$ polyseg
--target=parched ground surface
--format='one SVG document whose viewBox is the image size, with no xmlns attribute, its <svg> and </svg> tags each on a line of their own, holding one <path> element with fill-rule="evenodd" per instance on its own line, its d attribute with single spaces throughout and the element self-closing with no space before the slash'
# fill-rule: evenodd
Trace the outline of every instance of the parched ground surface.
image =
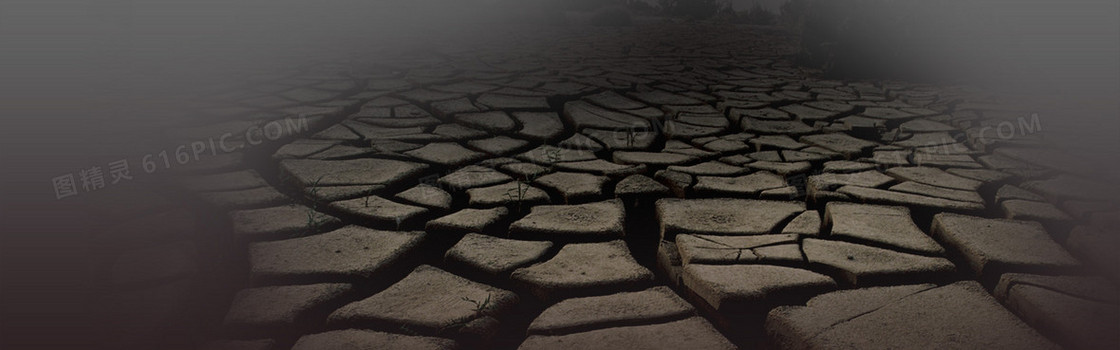
<svg viewBox="0 0 1120 350">
<path fill-rule="evenodd" d="M 828 81 L 790 63 L 789 37 L 755 28 L 664 23 L 627 29 L 574 28 L 511 31 L 470 42 L 432 43 L 439 50 L 384 53 L 356 63 L 315 65 L 287 74 L 254 78 L 251 85 L 214 95 L 221 102 L 199 107 L 197 124 L 164 134 L 171 145 L 207 140 L 223 142 L 218 151 L 182 162 L 171 182 L 208 210 L 187 209 L 141 187 L 127 210 L 104 204 L 94 208 L 129 220 L 105 228 L 107 246 L 120 251 L 99 270 L 111 275 L 102 305 L 114 323 L 103 341 L 123 347 L 185 342 L 211 349 L 751 349 L 911 348 L 1008 349 L 1117 347 L 1117 294 L 1113 288 L 1116 207 L 1102 185 L 1068 172 L 1039 135 L 1022 132 L 1024 111 L 989 103 L 964 89 L 891 82 Z M 1016 129 L 1011 138 L 1000 124 L 1010 121 Z"/>
</svg>

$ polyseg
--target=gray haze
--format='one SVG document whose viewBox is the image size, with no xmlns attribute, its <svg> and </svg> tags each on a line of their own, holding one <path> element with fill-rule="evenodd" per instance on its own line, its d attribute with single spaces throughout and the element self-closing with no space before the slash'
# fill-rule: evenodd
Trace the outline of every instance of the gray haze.
<svg viewBox="0 0 1120 350">
<path fill-rule="evenodd" d="M 534 20 L 543 10 L 539 0 L 336 0 L 314 1 L 284 0 L 126 0 L 74 1 L 9 0 L 0 4 L 0 81 L 4 81 L 0 97 L 5 122 L 3 143 L 10 146 L 3 155 L 29 167 L 14 167 L 16 174 L 46 167 L 43 174 L 83 166 L 83 151 L 111 153 L 120 147 L 100 147 L 114 142 L 113 135 L 130 130 L 162 127 L 160 115 L 174 113 L 186 94 L 236 83 L 249 73 L 294 65 L 311 60 L 351 60 L 371 58 L 386 47 L 430 45 L 430 39 L 451 35 L 467 38 L 508 26 L 541 25 Z M 909 12 L 913 29 L 934 33 L 932 41 L 919 43 L 932 57 L 912 69 L 935 71 L 948 82 L 968 82 L 992 91 L 1030 97 L 1023 101 L 1045 118 L 1043 126 L 1061 141 L 1101 155 L 1115 153 L 1120 133 L 1116 100 L 1120 93 L 1119 5 L 1115 0 L 1025 1 L 995 0 L 922 1 L 923 10 Z M 776 10 L 781 0 L 757 0 L 761 5 Z M 754 1 L 735 0 L 735 9 L 746 10 Z M 870 16 L 898 15 L 885 11 Z"/>
</svg>

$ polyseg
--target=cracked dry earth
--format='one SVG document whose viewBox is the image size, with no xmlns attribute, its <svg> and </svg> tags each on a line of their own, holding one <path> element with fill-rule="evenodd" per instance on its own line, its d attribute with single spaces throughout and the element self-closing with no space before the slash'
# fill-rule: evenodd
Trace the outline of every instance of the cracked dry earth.
<svg viewBox="0 0 1120 350">
<path fill-rule="evenodd" d="M 352 67 L 325 65 L 266 79 L 251 88 L 219 95 L 229 103 L 203 110 L 224 117 L 174 135 L 181 141 L 210 137 L 300 115 L 308 127 L 270 142 L 196 163 L 176 182 L 230 220 L 222 229 L 241 269 L 204 342 L 207 349 L 748 349 L 908 348 L 965 349 L 1116 348 L 1117 301 L 1113 288 L 1115 205 L 1093 183 L 1034 156 L 1048 152 L 1039 134 L 999 138 L 991 126 L 1022 114 L 1014 109 L 989 103 L 965 89 L 900 83 L 825 80 L 790 63 L 782 35 L 743 27 L 661 25 L 631 30 L 569 28 L 530 35 L 525 32 L 485 44 L 446 43 L 444 54 L 406 53 Z M 176 278 L 127 292 L 152 305 L 176 304 L 175 285 L 206 279 L 197 249 L 211 243 L 142 248 L 121 258 Z M 176 211 L 157 206 L 139 225 L 165 226 Z M 154 322 L 180 308 L 133 311 Z"/>
</svg>

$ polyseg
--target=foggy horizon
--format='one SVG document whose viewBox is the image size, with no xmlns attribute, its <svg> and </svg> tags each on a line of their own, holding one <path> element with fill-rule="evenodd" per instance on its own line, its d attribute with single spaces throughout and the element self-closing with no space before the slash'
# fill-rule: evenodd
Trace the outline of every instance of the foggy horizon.
<svg viewBox="0 0 1120 350">
<path fill-rule="evenodd" d="M 55 2 L 21 1 L 8 2 L 0 20 L 0 42 L 12 49 L 4 58 L 3 75 L 11 84 L 5 90 L 7 106 L 16 108 L 45 96 L 67 96 L 56 103 L 25 108 L 97 105 L 100 99 L 149 100 L 230 83 L 231 77 L 282 65 L 294 66 L 309 59 L 343 60 L 376 53 L 379 48 L 422 47 L 431 39 L 469 36 L 470 31 L 489 31 L 528 25 L 538 13 L 530 2 L 514 8 L 495 1 L 425 1 L 378 1 L 336 0 L 315 4 L 298 1 L 134 1 L 118 0 L 93 2 L 75 1 L 66 7 L 58 7 Z M 1120 93 L 1118 15 L 1120 4 L 1099 0 L 1081 0 L 1052 4 L 1043 1 L 1025 2 L 991 0 L 970 2 L 958 1 L 929 2 L 925 7 L 944 9 L 927 14 L 913 29 L 943 40 L 917 43 L 924 51 L 945 56 L 929 58 L 913 69 L 940 69 L 943 82 L 972 84 L 993 91 L 1040 97 L 1057 93 L 1068 105 L 1089 106 L 1104 113 L 1117 111 L 1114 103 L 1100 102 Z M 754 1 L 733 1 L 736 10 L 745 12 Z M 776 10 L 780 1 L 762 1 L 765 7 Z M 1108 117 L 1107 127 L 1120 133 L 1120 128 Z"/>
</svg>

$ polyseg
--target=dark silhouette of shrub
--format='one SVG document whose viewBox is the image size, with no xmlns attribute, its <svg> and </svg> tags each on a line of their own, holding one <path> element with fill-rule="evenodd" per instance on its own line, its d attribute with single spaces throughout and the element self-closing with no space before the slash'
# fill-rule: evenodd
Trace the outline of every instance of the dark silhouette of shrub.
<svg viewBox="0 0 1120 350">
<path fill-rule="evenodd" d="M 738 18 L 739 22 L 744 23 L 758 25 L 771 25 L 777 23 L 777 15 L 771 11 L 762 7 L 760 4 L 756 3 L 748 10 L 738 14 Z"/>
</svg>

